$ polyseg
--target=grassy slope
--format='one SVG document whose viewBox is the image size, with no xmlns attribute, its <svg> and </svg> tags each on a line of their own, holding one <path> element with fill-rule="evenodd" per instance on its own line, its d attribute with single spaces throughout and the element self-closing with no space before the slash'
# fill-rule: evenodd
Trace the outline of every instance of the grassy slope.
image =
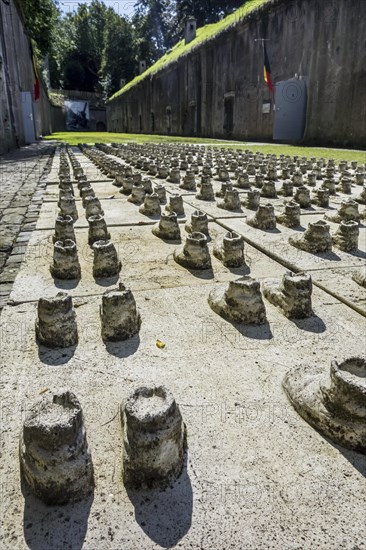
<svg viewBox="0 0 366 550">
<path fill-rule="evenodd" d="M 55 133 L 44 138 L 57 140 L 72 145 L 83 143 L 93 144 L 97 142 L 102 143 L 112 143 L 110 142 L 123 143 L 133 142 L 140 143 L 193 143 L 210 145 L 220 147 L 248 150 L 255 152 L 259 151 L 265 154 L 269 153 L 278 155 L 282 154 L 294 156 L 296 155 L 309 157 L 316 157 L 333 158 L 338 161 L 341 160 L 356 160 L 360 163 L 366 163 L 366 151 L 355 151 L 327 148 L 306 147 L 287 145 L 259 145 L 255 143 L 237 142 L 231 142 L 214 139 L 178 137 L 153 135 L 91 132 L 64 132 L 62 133 Z"/>
<path fill-rule="evenodd" d="M 208 40 L 213 38 L 226 29 L 232 26 L 251 12 L 270 1 L 271 0 L 249 0 L 246 4 L 234 12 L 218 22 L 197 29 L 197 33 L 196 37 L 193 41 L 186 45 L 184 39 L 177 43 L 170 52 L 161 57 L 157 62 L 150 67 L 142 74 L 136 77 L 107 100 L 110 101 L 119 97 L 140 82 L 149 76 L 156 73 L 190 52 L 192 50 Z"/>
</svg>

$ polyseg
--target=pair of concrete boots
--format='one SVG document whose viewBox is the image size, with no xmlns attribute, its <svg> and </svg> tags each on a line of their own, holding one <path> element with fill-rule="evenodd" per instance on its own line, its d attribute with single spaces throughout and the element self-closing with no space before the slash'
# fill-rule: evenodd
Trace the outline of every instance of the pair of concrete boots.
<svg viewBox="0 0 366 550">
<path fill-rule="evenodd" d="M 78 331 L 75 311 L 71 295 L 60 291 L 55 297 L 39 299 L 38 304 L 37 317 L 35 325 L 37 343 L 49 348 L 65 348 L 78 345 Z M 101 333 L 102 339 L 106 342 L 117 342 L 126 340 L 138 333 L 141 325 L 141 316 L 137 309 L 136 302 L 131 290 L 121 283 L 117 287 L 106 291 L 102 296 L 102 303 L 100 307 Z"/>
<path fill-rule="evenodd" d="M 47 505 L 58 505 L 87 499 L 94 491 L 94 471 L 91 453 L 87 441 L 82 409 L 79 401 L 75 395 L 69 391 L 61 391 L 57 393 L 47 392 L 33 405 L 23 424 L 20 439 L 20 461 L 22 477 L 30 490 Z M 145 488 L 165 488 L 179 476 L 183 468 L 186 446 L 186 432 L 180 411 L 172 394 L 163 386 L 145 386 L 135 390 L 120 404 L 120 418 L 123 434 L 122 454 L 123 460 L 123 479 L 126 487 L 134 489 Z"/>
</svg>

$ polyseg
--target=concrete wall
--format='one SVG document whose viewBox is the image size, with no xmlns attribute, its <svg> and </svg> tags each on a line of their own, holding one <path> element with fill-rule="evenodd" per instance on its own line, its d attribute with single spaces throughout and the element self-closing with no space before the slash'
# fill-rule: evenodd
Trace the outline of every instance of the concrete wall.
<svg viewBox="0 0 366 550">
<path fill-rule="evenodd" d="M 31 92 L 33 100 L 33 113 L 36 136 L 48 134 L 58 130 L 62 130 L 64 125 L 60 127 L 60 109 L 51 105 L 45 87 L 41 82 L 41 97 L 34 102 L 34 78 L 29 39 L 26 33 L 20 10 L 14 0 L 10 0 L 8 4 L 0 1 L 0 155 L 14 148 L 25 144 L 22 113 L 21 91 Z"/>
<path fill-rule="evenodd" d="M 304 143 L 366 146 L 366 57 L 365 40 L 366 0 L 275 0 L 232 28 L 194 50 L 176 63 L 147 78 L 107 105 L 108 131 L 136 132 L 243 139 L 272 140 L 274 119 L 273 104 L 269 113 L 263 113 L 263 103 L 271 100 L 271 95 L 263 80 L 263 57 L 260 43 L 253 41 L 259 37 L 268 37 L 267 47 L 271 63 L 273 80 L 277 82 L 294 78 L 296 74 L 307 82 L 308 98 Z"/>
</svg>

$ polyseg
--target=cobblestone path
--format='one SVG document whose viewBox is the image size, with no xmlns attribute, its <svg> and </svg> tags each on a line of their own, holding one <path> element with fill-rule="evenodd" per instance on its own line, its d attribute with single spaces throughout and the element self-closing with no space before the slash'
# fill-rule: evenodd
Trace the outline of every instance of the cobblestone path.
<svg viewBox="0 0 366 550">
<path fill-rule="evenodd" d="M 25 254 L 25 250 L 31 234 L 35 227 L 43 199 L 44 190 L 46 186 L 45 177 L 51 166 L 54 150 L 54 146 L 47 143 L 37 143 L 20 149 L 0 157 L 0 313 L 7 301 L 15 278 Z"/>
</svg>

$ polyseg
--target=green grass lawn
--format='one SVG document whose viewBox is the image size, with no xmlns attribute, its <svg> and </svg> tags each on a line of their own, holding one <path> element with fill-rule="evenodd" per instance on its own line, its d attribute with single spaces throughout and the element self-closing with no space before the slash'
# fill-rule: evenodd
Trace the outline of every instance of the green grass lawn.
<svg viewBox="0 0 366 550">
<path fill-rule="evenodd" d="M 283 154 L 292 156 L 321 157 L 328 159 L 333 157 L 336 161 L 343 160 L 356 160 L 360 163 L 366 163 L 366 151 L 356 151 L 340 149 L 297 146 L 287 145 L 278 145 L 272 144 L 260 145 L 252 142 L 224 141 L 216 139 L 166 136 L 138 134 L 131 134 L 100 132 L 63 132 L 59 133 L 55 133 L 45 137 L 46 140 L 55 140 L 72 145 L 76 145 L 80 143 L 94 144 L 95 143 L 112 143 L 110 142 L 123 143 L 133 142 L 140 143 L 190 143 L 205 144 L 213 146 L 237 149 L 248 150 L 255 152 L 259 151 L 265 154 L 269 153 L 278 155 Z"/>
</svg>

